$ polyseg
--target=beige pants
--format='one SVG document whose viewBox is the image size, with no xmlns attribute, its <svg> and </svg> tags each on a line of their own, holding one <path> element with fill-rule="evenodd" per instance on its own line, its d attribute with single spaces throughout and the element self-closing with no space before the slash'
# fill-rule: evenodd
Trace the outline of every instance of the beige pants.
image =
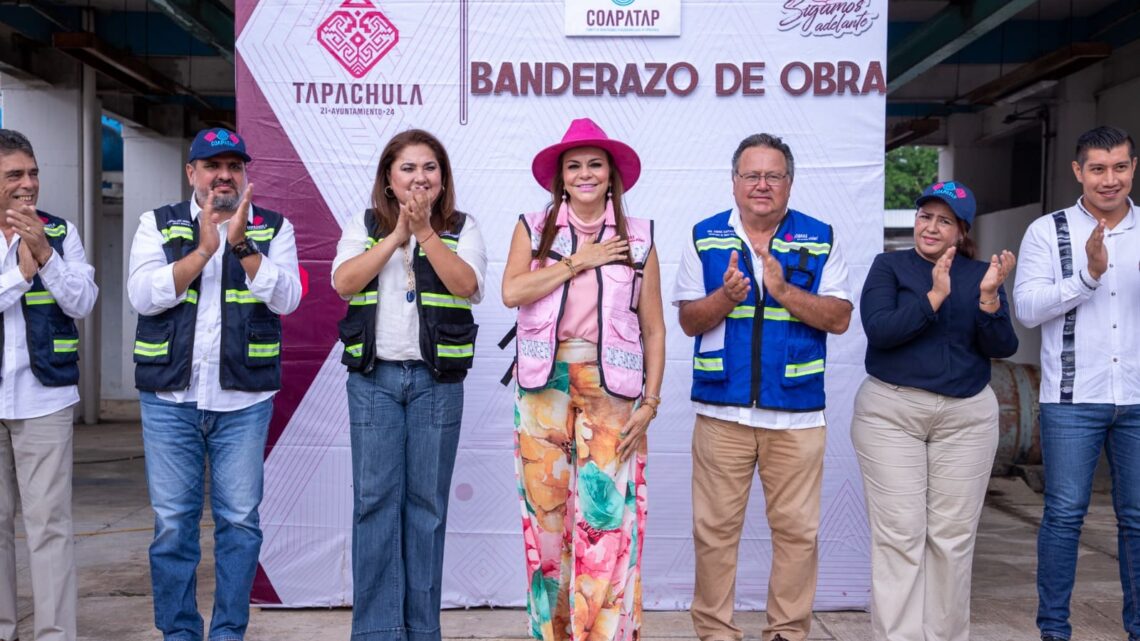
<svg viewBox="0 0 1140 641">
<path fill-rule="evenodd" d="M 697 414 L 692 443 L 693 471 L 692 485 L 696 581 L 691 613 L 696 633 L 702 641 L 740 641 L 744 635 L 733 619 L 738 549 L 751 487 L 757 464 L 765 495 L 768 523 L 772 536 L 772 559 L 767 602 L 767 622 L 762 639 L 769 641 L 778 633 L 789 641 L 803 641 L 809 633 L 817 574 L 817 541 L 825 436 L 824 427 L 798 430 L 758 429 Z"/>
<path fill-rule="evenodd" d="M 18 492 L 28 544 L 34 609 L 34 641 L 74 641 L 76 637 L 76 604 L 77 592 L 73 549 L 72 498 L 72 435 L 73 411 L 70 407 L 36 419 L 0 421 L 0 639 L 10 641 L 16 637 L 18 617 L 16 593 L 17 575 L 15 547 L 15 518 Z"/>
<path fill-rule="evenodd" d="M 872 377 L 863 382 L 856 396 L 851 435 L 861 466 L 871 534 L 872 590 L 872 628 L 875 641 L 969 641 L 971 571 L 975 537 L 998 440 L 998 403 L 990 387 L 970 398 L 953 398 L 909 387 L 890 385 Z"/>
</svg>

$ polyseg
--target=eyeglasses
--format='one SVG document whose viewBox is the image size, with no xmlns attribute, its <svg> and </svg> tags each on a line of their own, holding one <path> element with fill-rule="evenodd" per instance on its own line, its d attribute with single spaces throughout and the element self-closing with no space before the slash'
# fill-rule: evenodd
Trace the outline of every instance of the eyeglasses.
<svg viewBox="0 0 1140 641">
<path fill-rule="evenodd" d="M 746 174 L 741 174 L 737 173 L 735 174 L 747 187 L 753 187 L 758 186 L 762 178 L 770 187 L 777 187 L 781 185 L 789 178 L 789 174 L 785 173 L 781 174 L 777 173 L 755 174 L 754 173 Z"/>
</svg>

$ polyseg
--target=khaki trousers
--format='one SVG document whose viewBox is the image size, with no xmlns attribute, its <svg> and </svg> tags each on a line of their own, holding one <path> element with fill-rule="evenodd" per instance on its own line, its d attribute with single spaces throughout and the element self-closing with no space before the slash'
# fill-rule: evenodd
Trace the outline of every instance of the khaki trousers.
<svg viewBox="0 0 1140 641">
<path fill-rule="evenodd" d="M 792 430 L 761 429 L 697 414 L 692 443 L 693 472 L 692 485 L 696 571 L 695 589 L 691 612 L 695 630 L 701 641 L 741 641 L 743 633 L 733 620 L 738 549 L 753 477 L 758 464 L 765 497 L 768 522 L 772 535 L 772 559 L 766 611 L 768 620 L 761 639 L 769 641 L 778 633 L 789 641 L 803 641 L 809 633 L 817 574 L 817 543 L 825 436 L 824 427 Z"/>
<path fill-rule="evenodd" d="M 17 575 L 15 544 L 15 517 L 18 493 L 28 545 L 34 610 L 34 641 L 74 641 L 76 637 L 76 608 L 77 590 L 73 549 L 72 498 L 72 444 L 73 410 L 69 407 L 54 413 L 34 419 L 0 421 L 0 640 L 9 641 L 16 638 L 18 618 L 16 591 Z"/>
<path fill-rule="evenodd" d="M 869 376 L 861 386 L 856 396 L 851 435 L 862 470 L 871 536 L 872 592 L 872 629 L 874 641 L 969 641 L 971 572 L 976 532 L 998 442 L 998 401 L 989 386 L 971 398 L 948 397 L 914 388 L 895 386 Z"/>
</svg>

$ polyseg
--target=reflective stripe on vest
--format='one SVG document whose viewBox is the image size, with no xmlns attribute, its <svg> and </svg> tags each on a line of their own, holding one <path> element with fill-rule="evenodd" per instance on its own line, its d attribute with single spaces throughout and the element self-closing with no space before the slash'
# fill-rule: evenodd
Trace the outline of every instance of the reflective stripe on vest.
<svg viewBox="0 0 1140 641">
<path fill-rule="evenodd" d="M 458 345 L 437 345 L 437 356 L 441 358 L 466 358 L 473 357 L 474 353 L 474 345 L 470 343 Z"/>
<path fill-rule="evenodd" d="M 791 378 L 805 376 L 824 372 L 825 359 L 818 359 L 809 362 L 796 364 L 788 364 L 785 368 L 785 376 Z"/>
<path fill-rule="evenodd" d="M 350 355 L 358 359 L 363 353 L 363 343 L 356 343 L 358 344 L 349 345 L 345 346 L 345 351 Z"/>
<path fill-rule="evenodd" d="M 54 238 L 61 238 L 65 236 L 67 232 L 66 225 L 60 225 L 46 225 L 44 228 L 45 235 Z"/>
<path fill-rule="evenodd" d="M 262 302 L 255 297 L 254 297 L 249 290 L 226 289 L 225 294 L 225 302 L 228 303 L 251 304 L 257 304 Z"/>
<path fill-rule="evenodd" d="M 440 307 L 469 310 L 471 309 L 471 304 L 467 299 L 451 295 L 426 292 L 421 292 L 421 304 L 425 306 L 434 307 Z"/>
<path fill-rule="evenodd" d="M 246 234 L 246 238 L 259 242 L 266 242 L 271 241 L 274 237 L 275 231 L 272 227 L 267 229 L 255 230 L 251 230 L 247 229 Z"/>
<path fill-rule="evenodd" d="M 164 242 L 168 242 L 175 238 L 180 238 L 189 241 L 194 241 L 193 229 L 192 227 L 180 225 L 172 225 L 161 230 Z"/>
<path fill-rule="evenodd" d="M 698 252 L 715 249 L 743 250 L 743 241 L 738 237 L 710 237 L 698 240 L 695 244 Z"/>
<path fill-rule="evenodd" d="M 186 295 L 183 302 L 191 304 L 198 304 L 198 291 L 191 289 L 186 290 Z"/>
<path fill-rule="evenodd" d="M 831 243 L 805 242 L 786 241 L 779 239 L 773 238 L 771 244 L 772 251 L 783 253 L 798 252 L 802 249 L 806 249 L 811 255 L 825 255 L 830 253 Z"/>
<path fill-rule="evenodd" d="M 764 307 L 764 319 L 767 320 L 793 322 L 801 322 L 798 318 L 794 317 L 787 309 L 776 307 Z M 730 312 L 727 317 L 734 319 L 748 319 L 753 317 L 755 313 L 755 306 L 747 305 L 739 305 Z"/>
<path fill-rule="evenodd" d="M 46 291 L 31 291 L 24 294 L 26 305 L 46 305 L 55 304 L 55 300 L 50 292 Z"/>
<path fill-rule="evenodd" d="M 134 354 L 146 357 L 153 357 L 164 356 L 169 353 L 169 341 L 158 343 L 151 343 L 135 340 Z"/>
<path fill-rule="evenodd" d="M 454 238 L 439 236 L 440 240 L 453 252 L 457 252 L 458 248 L 458 240 Z M 427 256 L 423 249 L 423 245 L 419 244 L 418 252 L 420 256 Z"/>
<path fill-rule="evenodd" d="M 723 371 L 723 358 L 708 358 L 694 357 L 694 369 L 700 371 Z"/>
<path fill-rule="evenodd" d="M 378 303 L 378 291 L 372 290 L 374 291 L 366 291 L 355 294 L 350 298 L 349 305 L 352 306 L 358 306 L 373 305 Z"/>
<path fill-rule="evenodd" d="M 54 339 L 54 351 L 58 353 L 77 352 L 78 350 L 78 339 Z"/>
<path fill-rule="evenodd" d="M 278 356 L 280 353 L 280 342 L 276 343 L 270 343 L 260 344 L 250 343 L 248 346 L 248 356 L 251 358 L 269 358 Z"/>
</svg>

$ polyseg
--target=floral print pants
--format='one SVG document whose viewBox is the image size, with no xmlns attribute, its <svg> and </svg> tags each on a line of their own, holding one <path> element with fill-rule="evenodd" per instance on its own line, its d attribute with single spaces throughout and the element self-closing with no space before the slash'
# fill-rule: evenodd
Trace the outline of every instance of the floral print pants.
<svg viewBox="0 0 1140 641">
<path fill-rule="evenodd" d="M 623 462 L 616 452 L 622 430 L 636 403 L 609 395 L 601 385 L 595 343 L 578 340 L 560 342 L 552 379 L 540 392 L 517 391 L 515 418 L 516 432 L 516 472 L 520 487 L 528 584 L 527 604 L 532 637 L 546 641 L 632 641 L 638 639 L 642 617 L 641 556 L 646 516 L 645 451 L 641 451 Z"/>
</svg>

